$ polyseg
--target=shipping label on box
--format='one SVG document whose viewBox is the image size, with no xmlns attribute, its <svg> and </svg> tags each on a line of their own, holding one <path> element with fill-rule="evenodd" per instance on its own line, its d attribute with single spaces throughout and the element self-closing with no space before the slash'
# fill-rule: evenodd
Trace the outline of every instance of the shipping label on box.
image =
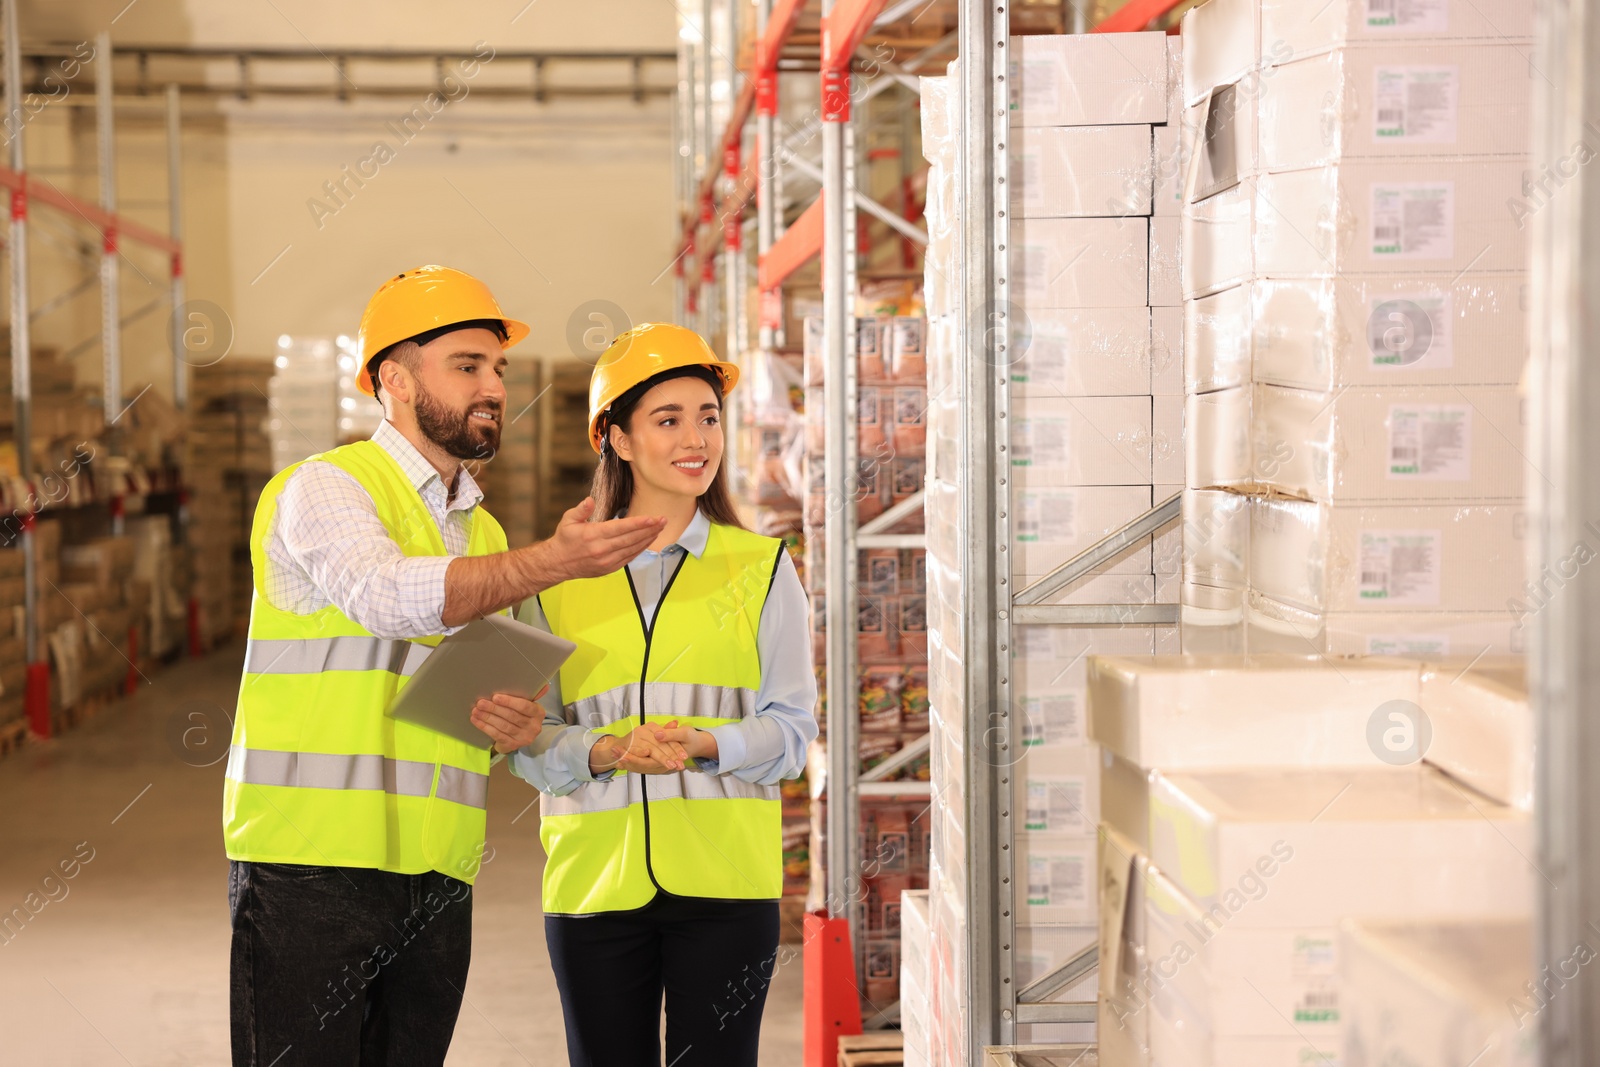
<svg viewBox="0 0 1600 1067">
<path fill-rule="evenodd" d="M 1260 152 L 1262 169 L 1281 171 L 1320 166 L 1342 160 L 1427 156 L 1475 157 L 1480 156 L 1524 157 L 1529 153 L 1528 126 L 1532 111 L 1532 86 L 1527 65 L 1527 46 L 1498 42 L 1373 45 L 1349 48 L 1291 62 L 1274 69 L 1270 92 L 1262 95 L 1260 111 Z"/>
<path fill-rule="evenodd" d="M 1081 923 L 1094 921 L 1097 904 L 1095 889 L 1096 859 L 1096 839 L 1092 828 L 1087 835 L 1024 833 L 1017 836 L 1018 874 L 1022 889 L 1018 923 Z"/>
<path fill-rule="evenodd" d="M 1013 127 L 1075 126 L 1161 123 L 1167 120 L 1167 36 L 1158 31 L 1113 35 L 1033 35 L 1009 38 L 1010 112 Z"/>
<path fill-rule="evenodd" d="M 1063 309 L 1038 309 L 1011 317 L 1010 342 L 1015 360 L 1009 367 L 1013 396 L 1111 396 L 1147 394 L 1150 390 L 1152 351 L 1151 312 L 1144 306 L 1087 310 Z"/>
<path fill-rule="evenodd" d="M 1300 0 L 1259 0 L 1262 41 L 1280 42 L 1291 55 L 1299 57 L 1346 45 L 1389 44 L 1406 40 L 1429 47 L 1446 40 L 1532 43 L 1534 6 L 1523 0 L 1334 0 L 1326 4 L 1308 4 Z"/>
<path fill-rule="evenodd" d="M 1021 220 L 1013 229 L 1012 271 L 1015 284 L 1013 291 L 1030 314 L 1035 308 L 1101 308 L 1147 306 L 1149 290 L 1149 220 L 1142 217 Z"/>
<path fill-rule="evenodd" d="M 1526 228 L 1513 207 L 1522 198 L 1525 159 L 1414 159 L 1346 162 L 1320 169 L 1266 174 L 1257 180 L 1255 265 L 1263 276 L 1314 276 L 1425 271 L 1454 274 L 1468 270 L 1517 271 L 1525 269 L 1528 253 Z"/>
<path fill-rule="evenodd" d="M 1011 202 L 1014 218 L 1073 217 L 1114 217 L 1150 214 L 1154 175 L 1151 128 L 1144 125 L 1019 128 L 1012 136 Z"/>
</svg>

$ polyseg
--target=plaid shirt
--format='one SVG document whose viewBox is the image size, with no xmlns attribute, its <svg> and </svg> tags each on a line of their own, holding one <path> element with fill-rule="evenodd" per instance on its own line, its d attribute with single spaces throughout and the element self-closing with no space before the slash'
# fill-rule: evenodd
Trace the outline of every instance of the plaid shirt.
<svg viewBox="0 0 1600 1067">
<path fill-rule="evenodd" d="M 328 462 L 304 462 L 288 480 L 278 498 L 276 513 L 266 541 L 266 596 L 274 607 L 300 615 L 311 614 L 331 604 L 379 638 L 402 639 L 452 632 L 442 625 L 447 569 L 453 558 L 466 552 L 474 509 L 484 494 L 464 467 L 460 472 L 454 500 L 436 469 L 392 424 L 384 420 L 371 438 L 399 463 L 439 527 L 448 555 L 440 557 L 407 557 L 382 524 L 371 496 L 350 474 Z"/>
</svg>

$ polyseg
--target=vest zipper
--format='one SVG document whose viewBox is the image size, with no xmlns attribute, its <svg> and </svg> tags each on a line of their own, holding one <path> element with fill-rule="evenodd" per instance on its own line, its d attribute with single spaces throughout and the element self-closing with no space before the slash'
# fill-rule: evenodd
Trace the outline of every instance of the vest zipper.
<svg viewBox="0 0 1600 1067">
<path fill-rule="evenodd" d="M 629 568 L 625 564 L 623 571 L 644 632 L 644 651 L 640 682 L 638 720 L 640 725 L 646 725 L 645 692 L 654 629 L 667 596 L 688 557 L 686 550 L 661 590 L 650 620 L 646 620 Z M 654 873 L 651 858 L 652 849 L 647 787 L 648 775 L 638 773 L 641 789 L 641 801 L 645 838 L 645 856 L 647 875 L 658 892 L 671 894 L 661 886 Z"/>
</svg>

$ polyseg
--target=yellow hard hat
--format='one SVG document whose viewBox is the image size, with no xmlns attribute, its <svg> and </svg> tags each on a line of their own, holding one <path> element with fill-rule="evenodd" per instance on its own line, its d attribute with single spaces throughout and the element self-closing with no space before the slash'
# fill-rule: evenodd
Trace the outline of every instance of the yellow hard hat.
<svg viewBox="0 0 1600 1067">
<path fill-rule="evenodd" d="M 602 423 L 613 403 L 631 388 L 666 371 L 687 367 L 704 366 L 717 374 L 721 381 L 723 396 L 733 389 L 740 377 L 737 365 L 718 360 L 708 343 L 694 331 L 670 323 L 643 323 L 619 335 L 600 356 L 591 378 L 590 395 L 589 435 L 592 448 L 600 453 L 603 439 Z"/>
<path fill-rule="evenodd" d="M 374 356 L 392 345 L 444 327 L 481 320 L 500 320 L 504 325 L 503 348 L 509 348 L 529 334 L 528 325 L 505 316 L 487 286 L 477 278 L 457 270 L 439 265 L 426 265 L 400 273 L 384 283 L 370 299 L 360 322 L 357 385 L 364 394 L 376 395 L 368 365 Z"/>
</svg>

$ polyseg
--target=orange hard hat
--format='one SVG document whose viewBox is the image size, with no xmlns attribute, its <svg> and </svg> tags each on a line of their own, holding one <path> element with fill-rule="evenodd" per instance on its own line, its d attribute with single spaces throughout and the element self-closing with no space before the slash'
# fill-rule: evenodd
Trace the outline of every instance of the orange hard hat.
<svg viewBox="0 0 1600 1067">
<path fill-rule="evenodd" d="M 631 388 L 666 371 L 687 367 L 702 366 L 712 370 L 720 379 L 724 397 L 740 380 L 737 365 L 719 360 L 707 342 L 695 331 L 670 323 L 643 323 L 620 334 L 599 357 L 591 378 L 590 392 L 589 436 L 592 449 L 600 453 L 603 439 L 603 421 L 613 403 Z"/>
<path fill-rule="evenodd" d="M 373 357 L 392 345 L 444 327 L 482 320 L 498 320 L 504 324 L 503 348 L 509 348 L 527 336 L 529 328 L 525 323 L 506 317 L 484 282 L 459 270 L 437 265 L 426 265 L 400 273 L 384 283 L 370 299 L 361 319 L 359 334 L 359 365 L 356 376 L 358 388 L 370 397 L 376 393 L 368 366 Z"/>
</svg>

